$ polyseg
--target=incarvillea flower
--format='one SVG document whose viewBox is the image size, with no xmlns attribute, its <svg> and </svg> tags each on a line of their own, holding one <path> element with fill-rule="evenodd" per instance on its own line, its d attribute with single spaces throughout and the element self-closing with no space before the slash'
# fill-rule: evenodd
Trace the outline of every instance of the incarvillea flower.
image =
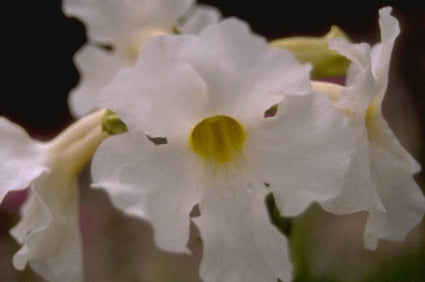
<svg viewBox="0 0 425 282">
<path fill-rule="evenodd" d="M 13 264 L 17 269 L 22 270 L 29 264 L 32 269 L 48 281 L 56 281 L 77 282 L 83 280 L 82 261 L 82 248 L 78 212 L 79 195 L 77 177 L 79 172 L 92 155 L 96 147 L 107 135 L 102 132 L 100 124 L 104 111 L 99 111 L 78 121 L 53 140 L 48 142 L 41 142 L 33 140 L 22 128 L 4 118 L 0 118 L 0 204 L 9 191 L 21 190 L 29 187 L 29 196 L 22 208 L 22 218 L 11 231 L 11 235 L 23 246 L 13 257 Z"/>
<path fill-rule="evenodd" d="M 370 213 L 364 234 L 365 246 L 370 249 L 375 249 L 379 239 L 398 240 L 403 240 L 408 232 L 421 221 L 425 210 L 425 198 L 412 176 L 420 170 L 419 165 L 401 145 L 383 117 L 381 107 L 387 89 L 390 61 L 392 50 L 395 40 L 399 33 L 399 26 L 397 20 L 390 15 L 391 11 L 390 6 L 379 10 L 380 20 L 381 42 L 372 47 L 366 43 L 358 44 L 351 44 L 342 38 L 335 39 L 330 42 L 330 46 L 352 61 L 347 78 L 346 87 L 333 87 L 334 98 L 337 106 L 345 113 L 349 120 L 351 130 L 357 138 L 356 149 L 351 166 L 348 173 L 343 193 L 331 201 L 323 204 L 324 209 L 334 213 L 343 214 L 365 210 Z M 332 86 L 327 85 L 329 91 Z"/>
<path fill-rule="evenodd" d="M 324 202 L 331 199 L 341 191 L 354 144 L 346 118 L 325 95 L 312 91 L 309 77 L 310 65 L 302 65 L 287 51 L 269 47 L 264 39 L 251 33 L 247 24 L 235 19 L 229 19 L 206 28 L 198 35 L 180 35 L 154 38 L 147 43 L 134 65 L 119 72 L 100 94 L 101 106 L 116 112 L 128 128 L 128 132 L 108 138 L 97 150 L 92 163 L 93 186 L 105 189 L 109 194 L 114 205 L 131 215 L 150 221 L 153 225 L 155 241 L 160 248 L 174 252 L 188 252 L 189 226 L 191 219 L 199 229 L 204 248 L 200 271 L 203 281 L 274 281 L 278 278 L 288 282 L 291 278 L 291 268 L 286 239 L 269 221 L 264 197 L 273 192 L 277 206 L 284 215 L 296 216 L 314 201 Z M 191 212 L 197 204 L 201 215 L 190 218 Z M 150 142 L 161 137 L 161 145 Z M 273 116 L 270 110 L 278 110 Z"/>
<path fill-rule="evenodd" d="M 154 36 L 171 34 L 176 31 L 184 33 L 197 33 L 204 27 L 218 22 L 221 16 L 217 9 L 203 5 L 194 5 L 193 0 L 134 0 L 126 1 L 104 0 L 63 0 L 63 10 L 66 15 L 75 17 L 83 21 L 86 27 L 88 42 L 75 54 L 75 62 L 81 76 L 79 84 L 70 94 L 69 101 L 71 112 L 78 117 L 88 113 L 95 109 L 97 104 L 96 99 L 99 90 L 112 79 L 116 72 L 122 68 L 133 64 L 144 44 Z"/>
</svg>

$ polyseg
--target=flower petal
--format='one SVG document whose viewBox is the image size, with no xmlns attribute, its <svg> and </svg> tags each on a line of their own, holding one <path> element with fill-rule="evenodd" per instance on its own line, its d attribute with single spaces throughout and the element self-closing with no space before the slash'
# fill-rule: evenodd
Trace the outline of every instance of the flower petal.
<svg viewBox="0 0 425 282">
<path fill-rule="evenodd" d="M 251 156 L 251 161 L 263 175 L 265 183 L 269 185 L 273 192 L 277 206 L 284 215 L 292 216 L 300 213 L 313 201 L 327 201 L 340 193 L 343 187 L 346 172 L 350 163 L 351 155 L 354 149 L 354 139 L 348 128 L 347 120 L 325 95 L 317 93 L 305 96 L 286 96 L 284 100 L 279 106 L 276 116 L 272 118 L 267 118 L 251 128 L 247 132 L 246 154 Z"/>
<path fill-rule="evenodd" d="M 392 8 L 390 7 L 386 7 L 379 10 L 379 22 L 381 34 L 381 43 L 376 45 L 373 49 L 372 56 L 372 68 L 374 75 L 377 79 L 377 80 L 381 80 L 382 87 L 386 87 L 382 91 L 382 96 L 386 89 L 390 61 L 393 47 L 396 39 L 400 32 L 398 21 L 390 15 Z M 380 48 L 374 48 L 378 46 Z"/>
<path fill-rule="evenodd" d="M 78 188 L 76 180 L 71 180 L 59 174 L 48 173 L 43 175 L 33 182 L 30 192 L 30 197 L 22 210 L 22 220 L 11 230 L 11 234 L 24 246 L 14 255 L 13 262 L 16 268 L 22 270 L 28 262 L 32 269 L 48 281 L 58 281 L 75 282 L 83 280 L 81 240 L 78 212 Z"/>
<path fill-rule="evenodd" d="M 187 136 L 195 124 L 200 121 L 202 105 L 205 98 L 206 89 L 203 82 L 194 71 L 192 67 L 186 63 L 172 63 L 173 55 L 159 52 L 151 52 L 153 48 L 167 49 L 171 47 L 161 43 L 166 43 L 165 37 L 164 40 L 152 39 L 160 44 L 147 44 L 138 62 L 146 62 L 124 70 L 117 74 L 112 83 L 101 91 L 100 101 L 102 106 L 110 109 L 117 113 L 130 130 L 142 130 L 150 136 L 155 137 L 167 137 L 171 135 L 182 135 Z"/>
<path fill-rule="evenodd" d="M 130 62 L 126 56 L 121 55 L 121 53 L 113 51 L 109 52 L 100 48 L 86 44 L 85 46 L 76 53 L 74 58 L 76 66 L 80 72 L 81 78 L 77 87 L 70 92 L 69 101 L 70 110 L 74 116 L 79 117 L 85 115 L 94 110 L 99 108 L 98 101 L 97 101 L 100 89 L 112 80 L 112 78 L 120 69 L 130 65 Z"/>
<path fill-rule="evenodd" d="M 412 158 L 406 150 L 402 147 L 382 116 L 378 116 L 371 120 L 368 130 L 368 136 L 370 141 L 371 163 L 371 174 L 386 211 L 371 210 L 364 237 L 366 247 L 370 249 L 375 249 L 379 239 L 397 240 L 398 241 L 403 240 L 408 232 L 422 220 L 425 210 L 425 197 L 416 183 L 412 175 L 416 172 L 417 167 L 412 164 Z"/>
<path fill-rule="evenodd" d="M 166 136 L 184 132 L 185 139 L 195 125 L 205 118 L 217 115 L 226 115 L 243 121 L 255 118 L 262 118 L 266 110 L 283 99 L 283 94 L 304 95 L 310 91 L 309 72 L 311 66 L 301 66 L 290 53 L 280 49 L 271 49 L 265 40 L 252 34 L 246 24 L 235 19 L 223 21 L 217 25 L 207 27 L 199 36 L 178 36 L 156 37 L 146 44 L 135 66 L 119 73 L 110 85 L 101 92 L 102 105 L 115 111 L 131 129 L 142 130 L 151 136 Z"/>
<path fill-rule="evenodd" d="M 176 24 L 178 20 L 184 16 L 190 9 L 193 5 L 195 1 L 193 0 L 144 0 L 143 9 L 143 14 L 146 18 L 146 22 L 150 22 L 153 26 L 157 26 L 171 31 L 171 27 Z"/>
<path fill-rule="evenodd" d="M 124 1 L 104 0 L 96 0 L 92 1 L 82 0 L 65 0 L 63 3 L 63 10 L 66 15 L 70 17 L 74 16 L 81 20 L 86 24 L 89 41 L 100 43 L 114 43 L 118 45 L 129 40 L 133 34 L 145 27 L 155 27 L 170 30 L 173 24 L 188 11 L 194 0 L 128 0 Z"/>
<path fill-rule="evenodd" d="M 217 24 L 220 20 L 222 16 L 220 11 L 216 8 L 208 5 L 196 4 L 183 19 L 183 23 L 178 27 L 181 32 L 185 34 L 196 34 L 202 31 L 206 27 L 210 25 Z"/>
<path fill-rule="evenodd" d="M 48 172 L 48 168 L 40 164 L 40 157 L 44 147 L 41 143 L 32 140 L 25 130 L 19 126 L 0 116 L 0 160 L 0 203 L 2 202 L 5 196 L 9 191 L 20 190 L 27 188 L 33 180 L 40 176 L 44 172 Z"/>
<path fill-rule="evenodd" d="M 199 39 L 186 49 L 182 55 L 182 59 L 189 62 L 207 85 L 209 101 L 207 110 L 213 115 L 218 113 L 231 116 L 252 117 L 260 118 L 268 108 L 281 101 L 283 94 L 303 95 L 310 91 L 309 71 L 312 68 L 308 65 L 301 65 L 291 53 L 281 49 L 270 48 L 266 40 L 257 35 L 253 34 L 249 27 L 245 22 L 233 18 L 224 20 L 215 26 L 209 26 L 202 31 Z"/>
<path fill-rule="evenodd" d="M 344 189 L 339 195 L 329 201 L 323 202 L 320 205 L 327 211 L 336 214 L 348 214 L 366 210 L 366 211 L 376 209 L 385 212 L 385 209 L 382 204 L 370 174 L 370 166 L 369 147 L 367 137 L 363 135 L 358 142 L 358 144 L 346 176 Z"/>
<path fill-rule="evenodd" d="M 200 192 L 201 174 L 198 161 L 186 144 L 174 143 L 169 139 L 167 144 L 155 145 L 144 135 L 139 133 L 130 132 L 125 134 L 112 137 L 106 140 L 99 148 L 93 159 L 92 166 L 93 187 L 105 189 L 109 194 L 114 205 L 128 214 L 148 220 L 153 224 L 156 242 L 159 247 L 165 250 L 179 252 L 190 252 L 186 245 L 189 237 L 189 214 L 194 206 L 199 202 Z"/>
<path fill-rule="evenodd" d="M 130 130 L 142 130 L 150 136 L 155 137 L 164 137 L 172 135 L 184 135 L 186 139 L 189 132 L 202 117 L 201 112 L 207 90 L 204 83 L 188 63 L 176 61 L 176 55 L 180 50 L 190 44 L 193 37 L 181 36 L 158 37 L 151 40 L 145 47 L 135 66 L 124 70 L 117 74 L 110 85 L 102 90 L 100 100 L 102 106 L 110 109 L 117 113 L 126 124 Z M 186 41 L 179 38 L 188 37 Z"/>
<path fill-rule="evenodd" d="M 331 49 L 334 49 L 354 62 L 350 67 L 347 79 L 347 87 L 342 90 L 337 104 L 340 108 L 350 110 L 351 114 L 363 117 L 371 103 L 377 96 L 379 100 L 379 107 L 387 88 L 389 65 L 392 51 L 395 40 L 399 33 L 399 26 L 397 20 L 389 14 L 392 10 L 389 6 L 379 10 L 380 19 L 379 20 L 381 32 L 381 42 L 372 48 L 367 44 L 363 43 L 359 44 L 351 44 L 342 38 L 333 39 L 329 44 Z"/>
<path fill-rule="evenodd" d="M 288 255 L 287 239 L 272 225 L 268 216 L 265 203 L 266 190 L 262 191 L 254 191 L 246 189 L 246 187 L 232 186 L 219 187 L 215 186 L 205 190 L 204 196 L 200 204 L 200 217 L 193 219 L 200 231 L 203 244 L 203 256 L 200 269 L 200 274 L 203 281 L 275 281 L 279 278 L 290 282 L 292 267 Z"/>
<path fill-rule="evenodd" d="M 371 66 L 371 50 L 369 45 L 364 43 L 360 44 L 351 44 L 343 38 L 337 38 L 330 41 L 330 48 L 335 50 L 349 59 L 353 62 L 348 71 L 347 82 L 346 81 L 347 87 L 344 87 L 340 92 L 337 106 L 343 109 L 349 110 L 350 114 L 354 116 L 364 116 L 368 107 L 378 92 L 378 86 L 373 76 Z"/>
</svg>

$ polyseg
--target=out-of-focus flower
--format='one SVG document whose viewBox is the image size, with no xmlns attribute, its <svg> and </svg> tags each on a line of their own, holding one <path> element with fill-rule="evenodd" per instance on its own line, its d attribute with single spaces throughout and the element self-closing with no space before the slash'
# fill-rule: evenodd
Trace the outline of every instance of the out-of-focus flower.
<svg viewBox="0 0 425 282">
<path fill-rule="evenodd" d="M 132 0 L 128 1 L 100 0 L 91 1 L 87 0 L 63 0 L 63 10 L 66 15 L 75 17 L 83 21 L 87 29 L 88 42 L 75 54 L 75 63 L 80 73 L 81 77 L 79 84 L 69 95 L 69 106 L 74 116 L 82 116 L 97 108 L 97 95 L 100 88 L 107 84 L 120 69 L 133 64 L 146 42 L 154 36 L 172 34 L 175 29 L 185 33 L 193 33 L 198 32 L 208 25 L 217 23 L 221 17 L 219 11 L 213 7 L 202 5 L 193 5 L 193 0 Z"/>
<path fill-rule="evenodd" d="M 45 143 L 32 140 L 23 129 L 4 118 L 0 118 L 0 156 L 1 160 L 0 169 L 0 203 L 9 191 L 20 190 L 30 187 L 29 197 L 22 208 L 22 218 L 16 226 L 10 232 L 23 247 L 13 257 L 13 264 L 17 269 L 22 270 L 26 267 L 27 263 L 39 274 L 48 281 L 83 281 L 81 239 L 78 214 L 78 204 L 79 194 L 77 182 L 77 177 L 80 170 L 91 157 L 95 149 L 105 136 L 101 129 L 101 121 L 104 111 L 99 111 L 77 122 L 52 141 Z"/>
<path fill-rule="evenodd" d="M 252 34 L 244 23 L 234 18 L 204 29 L 199 36 L 189 35 L 157 37 L 147 43 L 135 65 L 118 73 L 110 84 L 101 91 L 102 106 L 114 110 L 128 127 L 128 132 L 108 139 L 99 148 L 92 162 L 93 186 L 106 189 L 115 205 L 130 215 L 149 220 L 153 225 L 157 245 L 163 249 L 175 252 L 189 252 L 187 247 L 191 210 L 199 203 L 200 216 L 193 219 L 200 231 L 204 248 L 200 274 L 205 281 L 276 281 L 277 276 L 287 282 L 292 274 L 287 251 L 286 240 L 270 222 L 265 204 L 266 195 L 273 192 L 279 210 L 286 215 L 298 215 L 313 201 L 325 201 L 334 197 L 341 191 L 353 146 L 345 117 L 324 95 L 312 92 L 309 77 L 310 65 L 300 65 L 289 52 L 269 47 L 265 40 Z M 277 114 L 269 118 L 266 111 L 278 104 Z M 151 138 L 163 137 L 162 145 L 155 145 L 145 136 Z"/>
<path fill-rule="evenodd" d="M 305 63 L 310 63 L 313 65 L 312 76 L 316 78 L 331 77 L 337 77 L 345 74 L 350 64 L 349 60 L 334 50 L 329 49 L 329 41 L 337 37 L 343 37 L 349 40 L 346 34 L 337 26 L 333 25 L 328 33 L 321 37 L 302 36 L 288 37 L 283 38 L 271 41 L 270 45 L 274 47 L 284 48 L 292 52 L 299 61 Z"/>
<path fill-rule="evenodd" d="M 347 176 L 345 187 L 342 194 L 331 201 L 323 205 L 326 210 L 339 214 L 351 213 L 363 210 L 369 211 L 369 217 L 364 235 L 365 245 L 367 249 L 375 249 L 379 239 L 398 240 L 403 240 L 408 232 L 422 220 L 425 209 L 425 199 L 420 189 L 412 176 L 420 170 L 420 166 L 401 145 L 383 117 L 381 107 L 387 89 L 390 58 L 395 40 L 399 33 L 399 26 L 397 20 L 390 15 L 391 11 L 390 6 L 379 10 L 382 42 L 372 47 L 366 43 L 358 44 L 351 44 L 342 38 L 337 38 L 330 42 L 330 46 L 348 58 L 353 62 L 348 73 L 346 87 L 338 88 L 339 93 L 336 104 L 349 118 L 351 130 L 357 135 L 357 146 L 351 167 Z"/>
</svg>

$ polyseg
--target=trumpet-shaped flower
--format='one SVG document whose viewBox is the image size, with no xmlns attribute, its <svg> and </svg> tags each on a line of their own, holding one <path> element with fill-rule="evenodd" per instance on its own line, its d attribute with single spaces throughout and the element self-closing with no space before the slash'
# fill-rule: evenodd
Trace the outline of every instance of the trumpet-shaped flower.
<svg viewBox="0 0 425 282">
<path fill-rule="evenodd" d="M 420 166 L 401 145 L 383 117 L 381 107 L 388 84 L 388 74 L 392 50 L 395 40 L 399 33 L 399 26 L 397 20 L 390 15 L 391 7 L 386 7 L 379 11 L 380 17 L 379 21 L 381 32 L 382 42 L 372 47 L 367 44 L 351 44 L 341 38 L 336 39 L 330 42 L 330 47 L 336 50 L 353 62 L 349 70 L 347 80 L 347 86 L 339 89 L 339 95 L 336 105 L 348 116 L 351 128 L 357 137 L 357 143 L 356 150 L 343 192 L 340 196 L 322 206 L 329 211 L 340 214 L 356 212 L 362 210 L 369 210 L 369 217 L 364 235 L 365 246 L 370 249 L 376 249 L 379 238 L 391 240 L 402 240 L 411 229 L 420 222 L 425 210 L 425 199 L 420 189 L 413 179 L 412 175 L 420 170 Z"/>
<path fill-rule="evenodd" d="M 81 75 L 79 85 L 70 93 L 69 100 L 70 109 L 75 116 L 82 116 L 97 108 L 97 95 L 100 88 L 107 84 L 119 69 L 133 64 L 144 44 L 151 38 L 155 36 L 173 33 L 173 27 L 184 33 L 193 33 L 198 32 L 207 25 L 217 23 L 221 16 L 215 8 L 203 5 L 193 5 L 193 0 L 137 0 L 125 1 L 97 0 L 93 1 L 87 0 L 63 0 L 63 7 L 64 13 L 69 16 L 73 16 L 83 21 L 87 29 L 88 44 L 84 45 L 75 55 L 75 63 Z M 110 50 L 105 49 L 106 45 Z"/>
<path fill-rule="evenodd" d="M 13 257 L 13 266 L 22 271 L 28 263 L 39 274 L 48 281 L 65 281 L 74 282 L 83 281 L 81 239 L 78 214 L 78 203 L 79 195 L 77 181 L 78 172 L 91 156 L 96 147 L 105 136 L 101 131 L 100 121 L 103 115 L 103 111 L 93 114 L 78 122 L 56 138 L 49 142 L 45 143 L 32 140 L 22 128 L 0 117 L 0 157 L 2 161 L 0 165 L 0 203 L 9 191 L 20 190 L 30 187 L 29 192 L 29 197 L 22 207 L 22 218 L 16 226 L 11 230 L 11 234 L 23 246 Z"/>
<path fill-rule="evenodd" d="M 134 66 L 121 71 L 101 93 L 102 105 L 117 113 L 127 126 L 129 132 L 107 139 L 97 150 L 92 163 L 93 186 L 106 189 L 114 205 L 131 215 L 149 220 L 153 226 L 157 245 L 163 249 L 175 252 L 190 252 L 186 246 L 189 235 L 190 214 L 195 205 L 199 205 L 200 215 L 192 219 L 199 229 L 204 248 L 200 274 L 205 281 L 276 281 L 277 277 L 287 281 L 291 276 L 291 267 L 287 251 L 286 240 L 270 222 L 265 203 L 266 194 L 273 193 L 279 210 L 286 215 L 298 215 L 313 201 L 325 201 L 334 197 L 341 191 L 353 144 L 345 117 L 324 95 L 312 92 L 309 77 L 310 65 L 300 65 L 289 52 L 269 47 L 265 40 L 251 33 L 245 23 L 235 19 L 230 19 L 204 29 L 199 35 L 183 35 L 154 38 L 146 45 Z M 145 136 L 166 138 L 162 145 L 155 144 Z M 265 112 L 276 105 L 279 109 L 272 118 Z"/>
</svg>

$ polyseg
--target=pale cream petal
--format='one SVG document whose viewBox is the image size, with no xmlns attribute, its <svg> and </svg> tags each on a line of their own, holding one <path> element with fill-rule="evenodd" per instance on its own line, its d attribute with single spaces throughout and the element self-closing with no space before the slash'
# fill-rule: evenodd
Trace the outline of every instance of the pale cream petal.
<svg viewBox="0 0 425 282">
<path fill-rule="evenodd" d="M 34 181 L 31 188 L 29 201 L 22 211 L 22 218 L 16 227 L 11 230 L 11 234 L 22 244 L 21 250 L 16 253 L 13 259 L 13 262 L 16 268 L 21 270 L 25 268 L 26 264 L 30 265 L 32 269 L 42 277 L 48 281 L 78 282 L 83 281 L 82 252 L 82 245 L 79 225 L 78 206 L 79 193 L 76 179 L 70 179 L 58 173 L 50 173 L 42 176 Z"/>
<path fill-rule="evenodd" d="M 31 138 L 19 125 L 15 124 L 3 117 L 0 117 L 0 195 L 0 204 L 9 191 L 20 190 L 27 188 L 33 180 L 40 176 L 44 172 L 50 171 L 49 169 L 41 164 L 41 157 L 44 151 L 44 146 L 40 143 L 33 140 Z"/>
<path fill-rule="evenodd" d="M 245 181 L 241 181 L 235 186 L 211 187 L 205 191 L 204 196 L 200 204 L 201 215 L 193 220 L 199 228 L 203 244 L 203 257 L 201 262 L 200 273 L 202 279 L 207 282 L 217 281 L 248 282 L 265 281 L 276 282 L 278 277 L 284 281 L 291 281 L 292 267 L 289 257 L 287 242 L 286 238 L 271 223 L 267 211 L 265 202 L 266 190 L 255 190 L 239 185 Z"/>
<path fill-rule="evenodd" d="M 137 133 L 128 133 L 109 138 L 100 146 L 93 159 L 92 166 L 93 187 L 106 189 L 114 205 L 128 214 L 151 222 L 154 228 L 155 240 L 158 246 L 163 249 L 176 252 L 190 252 L 186 245 L 189 237 L 189 215 L 192 209 L 199 201 L 203 185 L 200 163 L 186 145 L 169 138 L 168 144 L 158 145 L 153 144 L 145 135 Z"/>
<path fill-rule="evenodd" d="M 263 180 L 273 192 L 277 206 L 284 215 L 291 216 L 299 214 L 309 205 L 313 202 L 322 202 L 330 200 L 341 192 L 345 181 L 345 176 L 351 160 L 351 156 L 354 150 L 354 137 L 349 129 L 347 120 L 343 115 L 324 94 L 314 93 L 304 96 L 286 96 L 283 102 L 278 105 L 278 110 L 275 117 L 262 119 L 263 121 L 247 131 L 246 154 L 255 165 L 259 173 L 263 175 Z"/>
<path fill-rule="evenodd" d="M 403 148 L 385 121 L 380 115 L 369 121 L 368 131 L 368 135 L 370 143 L 371 161 L 371 174 L 386 212 L 375 210 L 371 210 L 365 233 L 365 246 L 371 249 L 376 248 L 379 239 L 395 240 L 399 241 L 403 240 L 409 231 L 421 221 L 425 212 L 425 199 L 421 190 L 414 180 L 413 175 L 418 168 L 412 164 L 412 158 L 408 152 Z"/>
</svg>

